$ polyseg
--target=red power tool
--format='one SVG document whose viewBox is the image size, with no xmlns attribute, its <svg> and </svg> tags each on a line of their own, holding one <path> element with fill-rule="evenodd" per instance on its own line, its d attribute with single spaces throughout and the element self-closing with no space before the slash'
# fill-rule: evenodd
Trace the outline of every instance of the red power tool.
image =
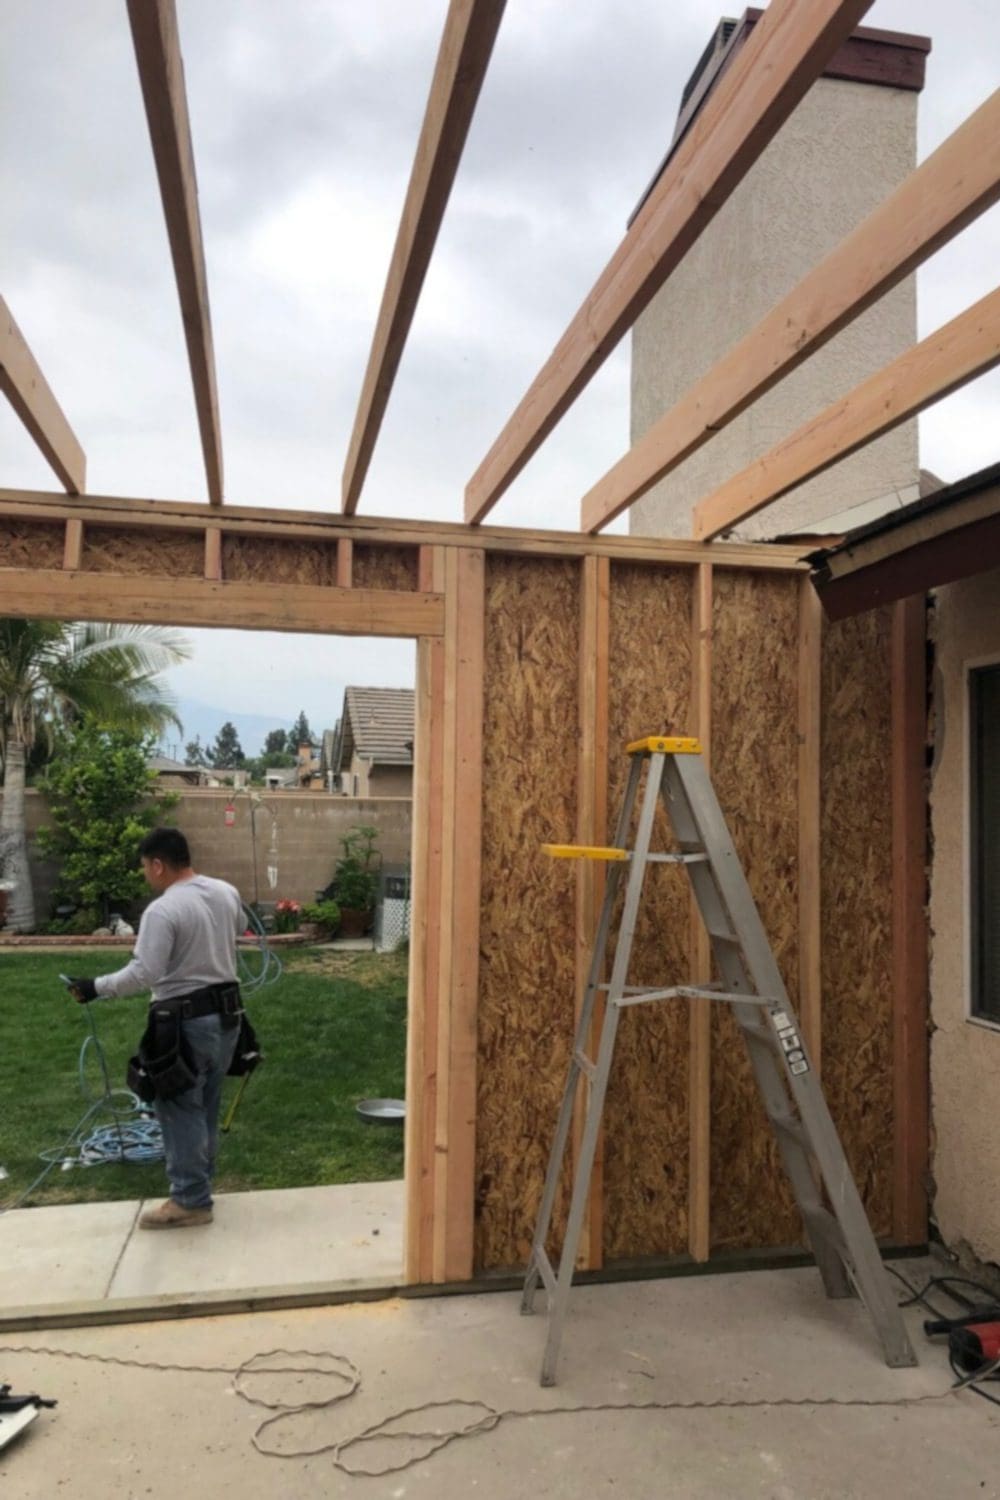
<svg viewBox="0 0 1000 1500">
<path fill-rule="evenodd" d="M 924 1330 L 927 1335 L 947 1334 L 949 1349 L 954 1364 L 967 1374 L 983 1371 L 1000 1361 L 1000 1306 L 989 1306 L 976 1309 L 959 1318 L 924 1321 Z"/>
</svg>

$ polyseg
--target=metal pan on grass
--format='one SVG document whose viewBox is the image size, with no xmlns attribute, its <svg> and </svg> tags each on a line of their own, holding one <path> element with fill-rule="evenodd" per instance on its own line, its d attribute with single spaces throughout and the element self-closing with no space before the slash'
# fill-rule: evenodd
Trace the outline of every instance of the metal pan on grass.
<svg viewBox="0 0 1000 1500">
<path fill-rule="evenodd" d="M 384 1098 L 362 1100 L 356 1107 L 357 1112 L 363 1121 L 370 1124 L 398 1126 L 404 1125 L 406 1108 L 404 1100 Z"/>
</svg>

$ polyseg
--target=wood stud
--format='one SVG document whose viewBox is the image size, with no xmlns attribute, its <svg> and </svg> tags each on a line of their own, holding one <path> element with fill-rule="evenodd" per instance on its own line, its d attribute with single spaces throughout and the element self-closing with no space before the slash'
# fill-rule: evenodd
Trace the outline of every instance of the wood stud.
<svg viewBox="0 0 1000 1500">
<path fill-rule="evenodd" d="M 689 1253 L 696 1262 L 708 1261 L 710 1251 L 711 1051 L 711 1001 L 689 1001 Z M 711 698 L 712 662 L 713 574 L 711 563 L 699 564 L 692 594 L 692 704 L 691 733 L 701 741 L 706 770 L 711 768 Z M 697 903 L 692 895 L 690 919 L 690 955 L 691 983 L 709 983 L 712 977 L 711 947 Z"/>
</svg>

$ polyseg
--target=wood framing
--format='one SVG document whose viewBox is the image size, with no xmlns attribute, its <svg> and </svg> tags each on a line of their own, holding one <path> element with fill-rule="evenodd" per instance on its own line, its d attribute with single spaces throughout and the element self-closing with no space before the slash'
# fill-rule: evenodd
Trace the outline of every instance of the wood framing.
<svg viewBox="0 0 1000 1500">
<path fill-rule="evenodd" d="M 893 1107 L 894 1161 L 892 1219 L 894 1239 L 903 1244 L 921 1244 L 926 1241 L 928 1209 L 929 1098 L 928 1073 L 927 776 L 926 606 L 922 594 L 893 605 L 891 645 L 892 697 L 893 985 L 895 997 L 893 1039 Z"/>
<path fill-rule="evenodd" d="M 45 459 L 70 494 L 80 494 L 85 488 L 86 464 L 84 452 L 20 330 L 6 301 L 0 295 L 0 388 Z"/>
<path fill-rule="evenodd" d="M 798 737 L 798 796 L 799 818 L 798 876 L 799 896 L 798 1010 L 803 1036 L 815 1070 L 821 1071 L 822 1023 L 821 933 L 821 839 L 820 816 L 821 801 L 822 661 L 822 610 L 810 581 L 804 579 L 800 585 Z"/>
<path fill-rule="evenodd" d="M 608 839 L 609 647 L 610 559 L 592 557 L 583 559 L 580 595 L 579 734 L 578 791 L 576 838 L 581 845 L 605 845 Z M 591 956 L 604 895 L 605 869 L 598 861 L 580 860 L 576 873 L 576 1016 L 578 1020 L 589 972 Z M 603 1137 L 599 1138 L 593 1165 L 589 1201 L 581 1238 L 580 1268 L 599 1269 L 603 1263 Z M 581 1147 L 585 1113 L 585 1086 L 581 1083 L 574 1116 L 571 1169 L 575 1173 Z M 598 997 L 588 1054 L 596 1056 L 604 1005 Z"/>
<path fill-rule="evenodd" d="M 220 423 L 207 281 L 191 134 L 178 29 L 175 0 L 128 0 L 129 18 L 180 303 L 210 503 L 220 506 L 223 500 L 223 468 Z"/>
<path fill-rule="evenodd" d="M 689 1153 L 688 1176 L 688 1248 L 693 1261 L 702 1262 L 709 1260 L 711 1241 L 710 1213 L 712 1001 L 689 1001 Z M 698 565 L 692 600 L 692 733 L 700 740 L 707 768 L 711 766 L 711 717 L 713 570 L 709 562 Z M 692 895 L 690 917 L 691 983 L 707 984 L 713 978 L 711 948 L 700 910 Z"/>
<path fill-rule="evenodd" d="M 445 557 L 444 712 L 442 842 L 439 994 L 442 1001 L 438 1014 L 433 1257 L 433 1279 L 438 1282 L 469 1279 L 473 1272 L 473 1224 L 476 1120 L 477 1006 L 479 951 L 484 655 L 484 555 L 480 548 L 449 552 Z"/>
<path fill-rule="evenodd" d="M 81 566 L 84 533 L 82 520 L 77 519 L 70 519 L 66 521 L 65 533 L 63 563 L 64 570 L 73 571 L 78 570 Z"/>
<path fill-rule="evenodd" d="M 216 526 L 208 526 L 205 531 L 205 579 L 213 581 L 221 581 L 223 576 L 222 535 L 221 529 Z"/>
<path fill-rule="evenodd" d="M 434 1234 L 438 1081 L 438 1042 L 440 1007 L 440 932 L 442 905 L 442 873 L 444 754 L 444 640 L 423 637 L 417 643 L 417 665 L 412 866 L 413 872 L 413 903 L 411 913 L 407 1063 L 405 1277 L 410 1283 L 431 1283 L 434 1278 Z M 421 591 L 443 593 L 445 588 L 445 555 L 441 547 L 421 548 L 418 582 Z"/>
<path fill-rule="evenodd" d="M 911 909 L 894 885 L 888 798 L 878 770 L 886 737 L 877 714 L 850 711 L 857 682 L 888 712 L 889 663 L 877 630 L 826 641 L 805 601 L 802 567 L 714 567 L 701 548 L 686 561 L 609 554 L 603 538 L 560 557 L 513 532 L 507 552 L 458 542 L 490 533 L 426 529 L 416 571 L 402 565 L 392 523 L 359 544 L 360 578 L 388 580 L 388 587 L 338 587 L 339 542 L 350 533 L 240 535 L 239 522 L 201 506 L 203 525 L 153 526 L 148 510 L 80 523 L 79 568 L 65 570 L 67 516 L 45 503 L 32 520 L 0 515 L 0 588 L 6 613 L 416 636 L 418 707 L 408 1075 L 406 1280 L 440 1284 L 519 1264 L 530 1238 L 600 891 L 541 858 L 544 839 L 606 838 L 608 801 L 619 796 L 624 742 L 635 731 L 696 729 L 712 755 L 713 776 L 790 989 L 799 983 L 807 1022 L 816 882 L 870 911 L 862 979 L 844 963 L 824 968 L 823 1063 L 838 1121 L 878 1232 L 921 1233 L 913 1186 L 926 1101 L 912 980 L 920 953 L 899 947 Z M 799 1233 L 752 1090 L 714 1013 L 678 1008 L 624 1028 L 583 1255 L 590 1268 L 656 1253 L 695 1259 L 794 1243 Z M 636 951 L 636 982 L 707 975 L 709 957 L 682 884 L 664 866 L 651 883 Z M 818 748 L 812 675 L 837 652 L 820 718 L 837 725 Z M 816 840 L 816 757 L 833 755 L 838 767 L 822 781 L 823 824 Z M 206 579 L 218 558 L 224 580 Z"/>
<path fill-rule="evenodd" d="M 623 535 L 582 536 L 577 532 L 495 527 L 469 527 L 461 524 L 375 517 L 345 517 L 323 513 L 227 504 L 222 516 L 199 503 L 88 495 L 72 501 L 60 493 L 0 488 L 0 522 L 17 519 L 35 523 L 53 522 L 60 525 L 75 517 L 91 528 L 125 529 L 138 538 L 142 531 L 202 533 L 207 526 L 219 526 L 225 537 L 249 537 L 277 541 L 307 541 L 339 545 L 342 539 L 364 545 L 418 549 L 422 546 L 481 547 L 484 551 L 559 558 L 595 555 L 638 562 L 693 564 L 710 559 L 716 569 L 734 568 L 767 571 L 809 571 L 800 545 L 704 544 L 684 539 L 635 538 Z"/>
<path fill-rule="evenodd" d="M 581 502 L 581 528 L 589 533 L 600 529 L 681 463 L 1000 198 L 1000 93 L 999 89 L 704 376 L 598 481 Z"/>
<path fill-rule="evenodd" d="M 122 576 L 109 572 L 70 572 L 45 568 L 0 568 L 0 594 L 5 615 L 75 620 L 114 620 L 153 624 L 167 619 L 197 626 L 376 636 L 441 636 L 444 631 L 444 603 L 442 595 L 314 586 L 210 581 L 205 578 Z"/>
<path fill-rule="evenodd" d="M 790 0 L 774 0 L 671 158 L 612 259 L 468 485 L 464 515 L 471 524 L 481 522 L 568 409 L 772 139 L 828 61 L 867 10 L 871 0 L 812 0 L 807 7 Z"/>
<path fill-rule="evenodd" d="M 351 515 L 356 509 L 470 127 L 505 6 L 505 0 L 450 0 L 449 6 L 412 171 L 377 320 L 342 479 L 342 511 Z"/>
<path fill-rule="evenodd" d="M 751 516 L 781 496 L 1000 363 L 1000 287 L 855 388 L 696 505 L 692 521 L 697 539 L 710 540 Z"/>
</svg>

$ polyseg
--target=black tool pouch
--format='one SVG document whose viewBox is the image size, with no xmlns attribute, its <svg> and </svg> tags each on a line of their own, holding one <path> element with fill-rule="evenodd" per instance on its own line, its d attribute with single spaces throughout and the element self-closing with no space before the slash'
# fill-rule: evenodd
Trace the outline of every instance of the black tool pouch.
<svg viewBox="0 0 1000 1500">
<path fill-rule="evenodd" d="M 150 1009 L 147 1026 L 139 1045 L 138 1053 L 130 1062 L 127 1075 L 130 1088 L 146 1103 L 155 1099 L 170 1100 L 192 1088 L 197 1081 L 197 1074 L 192 1064 L 193 1060 L 182 1034 L 179 1009 L 153 1003 Z"/>
<path fill-rule="evenodd" d="M 252 1072 L 263 1059 L 257 1037 L 245 1011 L 241 1011 L 239 1018 L 239 1032 L 232 1060 L 226 1072 L 231 1076 L 241 1076 Z"/>
</svg>

